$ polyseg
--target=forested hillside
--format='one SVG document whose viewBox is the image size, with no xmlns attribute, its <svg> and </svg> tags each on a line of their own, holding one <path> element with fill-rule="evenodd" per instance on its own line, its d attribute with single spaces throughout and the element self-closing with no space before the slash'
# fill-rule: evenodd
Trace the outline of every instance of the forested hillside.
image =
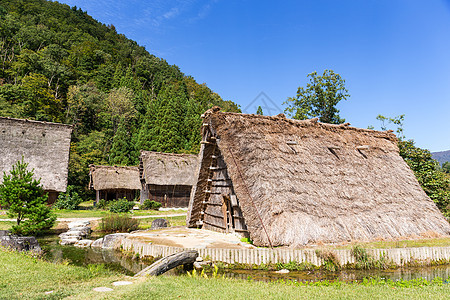
<svg viewBox="0 0 450 300">
<path fill-rule="evenodd" d="M 239 107 L 231 101 L 225 101 L 204 84 L 198 84 L 193 78 L 182 73 L 177 66 L 170 65 L 164 60 L 149 53 L 135 42 L 116 32 L 114 26 L 101 24 L 80 9 L 57 3 L 43 0 L 0 0 L 0 115 L 5 116 L 66 123 L 74 126 L 70 157 L 69 184 L 76 186 L 79 191 L 86 188 L 88 183 L 88 164 L 99 164 L 137 165 L 139 149 L 169 152 L 197 153 L 199 149 L 201 118 L 200 114 L 213 105 L 218 105 L 227 111 L 239 111 Z"/>
</svg>

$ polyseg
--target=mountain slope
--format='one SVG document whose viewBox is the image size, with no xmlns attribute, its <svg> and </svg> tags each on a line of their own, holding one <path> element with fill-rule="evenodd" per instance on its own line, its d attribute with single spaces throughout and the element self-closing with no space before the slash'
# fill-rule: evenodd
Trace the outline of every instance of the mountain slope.
<svg viewBox="0 0 450 300">
<path fill-rule="evenodd" d="M 450 150 L 446 150 L 448 151 L 443 151 L 430 153 L 432 154 L 432 158 L 436 160 L 441 164 L 445 162 L 450 162 Z"/>
<path fill-rule="evenodd" d="M 239 112 L 239 107 L 231 101 L 225 101 L 204 84 L 198 84 L 193 77 L 187 76 L 175 65 L 169 65 L 166 61 L 151 54 L 135 42 L 116 32 L 114 26 L 102 24 L 80 9 L 56 2 L 41 0 L 1 0 L 0 5 L 0 116 L 5 116 L 66 123 L 74 126 L 70 159 L 69 184 L 76 185 L 81 192 L 88 184 L 88 164 L 108 164 L 137 165 L 139 150 L 197 153 L 200 143 L 201 113 L 214 105 L 221 106 L 224 110 Z M 150 126 L 152 135 L 147 134 Z"/>
</svg>

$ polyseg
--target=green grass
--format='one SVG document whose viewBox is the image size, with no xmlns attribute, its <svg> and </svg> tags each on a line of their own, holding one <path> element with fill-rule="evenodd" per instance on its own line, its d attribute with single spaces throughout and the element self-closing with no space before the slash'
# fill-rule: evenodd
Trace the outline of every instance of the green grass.
<svg viewBox="0 0 450 300">
<path fill-rule="evenodd" d="M 270 283 L 231 279 L 178 276 L 180 277 L 164 276 L 149 278 L 132 278 L 116 274 L 97 266 L 86 268 L 50 263 L 18 253 L 0 250 L 0 299 L 57 299 L 69 297 L 73 299 L 330 299 L 447 299 L 450 292 L 450 284 L 429 283 L 425 281 L 388 282 L 384 281 L 367 282 L 362 284 L 331 283 L 325 282 L 314 285 L 302 285 L 276 282 Z M 111 283 L 118 280 L 126 280 L 134 282 L 131 286 L 114 287 Z M 95 292 L 91 289 L 101 286 L 113 288 L 115 291 L 104 293 Z M 46 295 L 49 290 L 52 294 Z"/>
<path fill-rule="evenodd" d="M 12 221 L 4 221 L 0 222 L 0 230 L 9 230 L 12 226 L 16 224 L 16 222 Z"/>
<path fill-rule="evenodd" d="M 170 227 L 179 226 L 185 226 L 186 224 L 186 216 L 179 216 L 175 217 L 165 217 L 165 219 L 169 221 L 169 223 Z M 152 221 L 156 219 L 154 218 L 143 218 L 145 219 L 140 219 L 140 224 L 139 229 L 145 230 L 146 229 L 150 229 Z"/>
</svg>

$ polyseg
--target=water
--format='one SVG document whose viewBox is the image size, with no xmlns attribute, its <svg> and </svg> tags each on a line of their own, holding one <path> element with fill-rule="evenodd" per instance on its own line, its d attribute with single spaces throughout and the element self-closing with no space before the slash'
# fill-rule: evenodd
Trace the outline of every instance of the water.
<svg viewBox="0 0 450 300">
<path fill-rule="evenodd" d="M 47 236 L 37 240 L 44 251 L 44 258 L 49 261 L 57 263 L 66 262 L 72 265 L 81 266 L 86 266 L 92 264 L 103 264 L 108 268 L 115 271 L 131 276 L 148 266 L 147 263 L 137 260 L 125 257 L 118 251 L 110 250 L 105 250 L 93 248 L 80 248 L 72 246 L 65 246 L 59 245 L 59 236 Z"/>
<path fill-rule="evenodd" d="M 287 274 L 278 274 L 273 271 L 259 270 L 226 270 L 219 272 L 219 275 L 224 274 L 226 278 L 249 279 L 260 281 L 276 281 L 280 279 L 286 280 L 309 281 L 318 281 L 322 280 L 335 281 L 359 281 L 367 277 L 390 279 L 394 281 L 399 279 L 408 280 L 419 278 L 424 278 L 428 280 L 439 277 L 450 281 L 450 265 L 444 265 L 442 266 L 398 269 L 394 270 L 344 270 L 340 272 L 329 272 L 321 270 L 307 271 L 293 271 Z M 150 264 L 125 257 L 118 251 L 87 248 L 79 248 L 72 246 L 60 246 L 58 236 L 47 236 L 38 240 L 45 253 L 45 258 L 52 262 L 62 262 L 64 261 L 77 266 L 86 266 L 90 264 L 103 264 L 110 269 L 131 276 L 140 271 Z M 185 272 L 180 271 L 178 272 L 172 272 L 169 274 L 182 274 Z"/>
</svg>

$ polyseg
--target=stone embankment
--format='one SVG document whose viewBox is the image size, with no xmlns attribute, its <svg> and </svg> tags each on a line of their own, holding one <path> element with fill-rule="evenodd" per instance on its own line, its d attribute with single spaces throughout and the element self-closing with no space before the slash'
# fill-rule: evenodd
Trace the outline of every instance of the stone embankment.
<svg viewBox="0 0 450 300">
<path fill-rule="evenodd" d="M 61 245 L 72 245 L 83 248 L 88 247 L 104 249 L 113 249 L 120 245 L 121 240 L 129 235 L 128 233 L 122 233 L 110 234 L 96 240 L 85 239 L 91 233 L 90 221 L 86 220 L 77 220 L 79 221 L 70 222 L 68 225 L 69 230 L 59 235 Z"/>
<path fill-rule="evenodd" d="M 69 230 L 59 235 L 60 239 L 60 245 L 81 245 L 89 247 L 92 242 L 91 240 L 82 239 L 89 235 L 91 231 L 90 221 L 82 220 L 80 221 L 76 221 L 68 223 Z"/>
</svg>

